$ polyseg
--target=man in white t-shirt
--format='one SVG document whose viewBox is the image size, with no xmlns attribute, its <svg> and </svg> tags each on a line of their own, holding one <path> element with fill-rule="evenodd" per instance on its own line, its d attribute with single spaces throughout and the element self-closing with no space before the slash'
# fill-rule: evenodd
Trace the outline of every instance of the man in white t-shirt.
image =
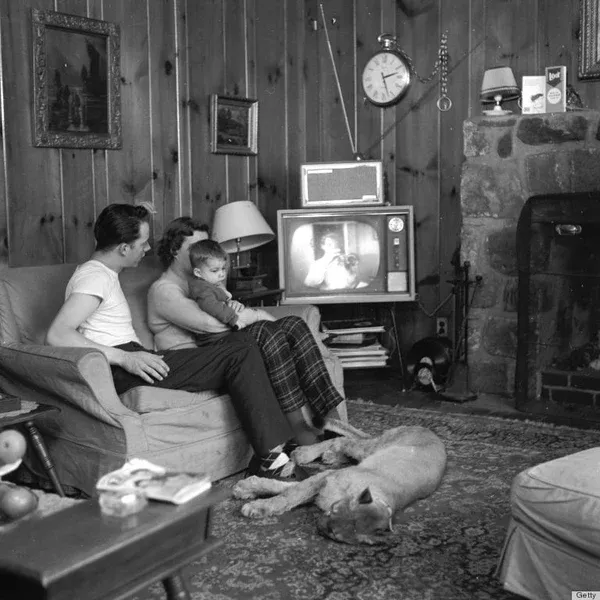
<svg viewBox="0 0 600 600">
<path fill-rule="evenodd" d="M 258 347 L 253 337 L 246 332 L 236 332 L 223 340 L 197 348 L 164 351 L 160 354 L 143 347 L 133 327 L 130 309 L 120 284 L 119 273 L 125 268 L 137 267 L 149 248 L 149 213 L 145 207 L 125 204 L 111 204 L 99 214 L 94 229 L 96 248 L 90 260 L 78 267 L 67 285 L 64 303 L 47 332 L 47 343 L 54 346 L 70 346 L 94 348 L 103 352 L 111 366 L 116 392 L 121 394 L 134 387 L 144 385 L 192 391 L 226 388 L 230 395 L 237 414 L 260 462 L 257 475 L 288 479 L 296 475 L 293 463 L 282 449 L 292 434 L 273 391 Z"/>
</svg>

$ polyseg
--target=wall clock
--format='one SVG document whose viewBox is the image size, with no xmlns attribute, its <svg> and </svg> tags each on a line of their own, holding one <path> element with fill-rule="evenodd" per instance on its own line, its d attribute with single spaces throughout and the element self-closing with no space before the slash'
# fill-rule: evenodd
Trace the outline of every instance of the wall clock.
<svg viewBox="0 0 600 600">
<path fill-rule="evenodd" d="M 362 72 L 362 84 L 365 97 L 373 104 L 380 107 L 386 107 L 396 104 L 407 92 L 412 82 L 413 77 L 411 65 L 407 57 L 401 52 L 394 48 L 395 44 L 395 38 L 389 34 L 382 34 L 377 38 L 382 47 L 367 62 Z"/>
</svg>

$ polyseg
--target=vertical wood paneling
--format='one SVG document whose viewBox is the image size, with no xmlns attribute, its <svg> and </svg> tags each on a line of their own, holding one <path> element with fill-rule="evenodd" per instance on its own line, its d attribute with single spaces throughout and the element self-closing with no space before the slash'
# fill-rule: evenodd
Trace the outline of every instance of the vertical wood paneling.
<svg viewBox="0 0 600 600">
<path fill-rule="evenodd" d="M 225 91 L 227 95 L 242 98 L 249 97 L 249 88 L 255 86 L 249 86 L 247 75 L 248 56 L 247 35 L 246 4 L 245 0 L 224 0 L 225 28 Z M 224 155 L 227 172 L 227 202 L 249 200 L 249 182 L 250 162 L 255 163 L 256 158 L 240 155 Z M 254 28 L 254 19 L 251 19 L 252 29 Z M 252 57 L 255 62 L 256 57 Z"/>
<path fill-rule="evenodd" d="M 377 38 L 382 31 L 383 22 L 382 9 L 382 2 L 378 0 L 367 0 L 360 2 L 355 2 L 356 14 L 355 18 L 356 26 L 356 53 L 357 57 L 356 108 L 358 118 L 357 139 L 357 149 L 359 153 L 363 154 L 365 159 L 378 160 L 382 158 L 381 151 L 382 145 L 380 141 L 384 114 L 394 116 L 394 110 L 381 109 L 371 104 L 365 100 L 361 82 L 362 69 L 368 60 L 380 47 Z M 386 29 L 386 33 L 395 33 Z M 395 137 L 392 133 L 391 137 L 393 142 Z"/>
<path fill-rule="evenodd" d="M 2 18 L 0 22 L 2 29 L 4 91 L 7 179 L 9 202 L 9 241 L 11 266 L 40 265 L 64 262 L 59 150 L 32 147 L 32 93 L 31 70 L 32 61 L 31 34 L 31 11 L 32 3 L 21 0 L 8 0 L 2 3 Z M 35 1 L 35 8 L 54 10 L 54 3 L 50 0 Z"/>
<path fill-rule="evenodd" d="M 108 187 L 107 154 L 108 150 L 92 150 L 93 180 L 94 218 L 109 204 Z M 104 20 L 104 15 L 103 0 L 93 0 L 88 3 L 88 10 L 90 18 Z M 83 260 L 86 256 L 81 255 L 78 260 Z M 123 35 L 123 28 L 120 33 Z"/>
<path fill-rule="evenodd" d="M 178 147 L 177 106 L 177 72 L 182 68 L 175 51 L 175 20 L 176 0 L 167 0 L 159 3 L 150 1 L 148 4 L 149 16 L 148 22 L 150 33 L 149 57 L 152 159 L 152 174 L 153 180 L 152 197 L 156 213 L 154 224 L 154 236 L 159 239 L 166 224 L 179 215 L 181 203 L 181 191 L 179 183 L 178 168 L 180 161 L 185 161 L 185 156 L 180 154 Z"/>
<path fill-rule="evenodd" d="M 258 180 L 258 207 L 271 227 L 276 231 L 276 222 L 277 210 L 286 207 L 287 179 L 286 146 L 287 142 L 286 121 L 286 75 L 287 69 L 285 48 L 286 38 L 285 3 L 271 4 L 258 1 L 256 5 L 256 85 L 261 97 L 259 117 L 259 153 L 257 158 Z M 261 262 L 272 276 L 276 272 L 277 260 L 274 241 L 266 251 L 261 252 Z M 298 168 L 296 164 L 288 168 Z"/>
<path fill-rule="evenodd" d="M 211 131 L 209 99 L 211 94 L 225 94 L 224 69 L 223 22 L 222 4 L 220 0 L 205 0 L 201 2 L 190 0 L 187 4 L 187 18 L 189 22 L 190 35 L 188 52 L 189 64 L 190 125 L 193 207 L 194 216 L 210 223 L 216 207 L 225 201 L 225 187 L 226 183 L 225 162 L 223 156 L 210 153 L 210 137 Z"/>
<path fill-rule="evenodd" d="M 300 184 L 299 170 L 302 163 L 306 162 L 307 142 L 307 92 L 303 74 L 306 54 L 309 50 L 310 43 L 307 39 L 307 28 L 308 22 L 303 0 L 286 0 L 285 24 L 287 35 L 286 62 L 286 86 L 287 158 L 287 185 L 283 199 L 284 203 L 282 208 L 299 208 Z"/>
<path fill-rule="evenodd" d="M 397 202 L 414 205 L 416 232 L 416 278 L 419 303 L 426 311 L 432 311 L 439 302 L 439 276 L 438 267 L 439 245 L 439 192 L 438 153 L 439 135 L 437 101 L 439 87 L 436 80 L 425 84 L 415 80 L 409 93 L 396 109 L 399 122 L 396 130 Z M 424 78 L 429 76 L 438 57 L 440 24 L 436 2 L 427 11 L 411 17 L 399 13 L 398 34 L 401 46 L 412 59 L 417 72 Z M 430 319 L 424 319 L 422 311 L 417 307 L 403 308 L 400 321 L 404 323 L 405 339 L 416 340 L 430 333 Z M 425 38 L 429 42 L 424 48 L 422 42 Z"/>
<path fill-rule="evenodd" d="M 93 150 L 80 150 L 64 149 L 60 150 L 62 173 L 61 177 L 64 227 L 65 262 L 77 262 L 81 256 L 89 255 L 94 248 L 92 231 L 95 214 Z M 90 18 L 86 4 L 78 0 L 56 0 L 56 7 L 57 11 Z"/>
<path fill-rule="evenodd" d="M 352 144 L 355 139 L 354 121 L 353 117 L 355 92 L 354 37 L 352 34 L 354 22 L 350 3 L 346 0 L 329 0 L 321 2 L 325 15 L 326 29 L 323 24 L 322 16 L 319 10 L 319 34 L 321 81 L 322 85 L 320 91 L 323 119 L 321 131 L 328 133 L 321 137 L 321 150 L 322 160 L 352 160 L 353 156 Z M 347 112 L 350 131 L 347 126 L 344 114 L 344 106 Z M 333 56 L 333 62 L 330 53 L 326 35 L 327 32 Z M 335 71 L 339 79 L 341 94 L 337 88 Z"/>
<path fill-rule="evenodd" d="M 147 0 L 129 0 L 125 3 L 120 0 L 104 0 L 104 19 L 118 23 L 122 26 L 121 39 L 121 90 L 123 150 L 107 153 L 107 159 L 109 174 L 109 201 L 129 203 L 152 202 L 152 182 L 150 124 L 150 103 Z"/>
<path fill-rule="evenodd" d="M 441 3 L 441 21 L 443 29 L 448 31 L 448 55 L 449 59 L 447 89 L 447 93 L 452 102 L 451 110 L 437 114 L 440 124 L 440 138 L 438 150 L 439 162 L 439 259 L 438 270 L 440 274 L 439 303 L 443 302 L 452 293 L 452 284 L 448 282 L 454 277 L 454 268 L 452 262 L 460 247 L 461 208 L 460 203 L 460 177 L 463 158 L 463 143 L 462 126 L 465 114 L 469 113 L 469 95 L 463 93 L 470 76 L 468 56 L 469 48 L 465 47 L 464 40 L 468 39 L 471 25 L 469 18 L 469 0 L 455 0 L 451 3 Z M 453 311 L 453 303 L 450 299 L 440 311 L 440 316 L 451 316 Z M 438 80 L 442 81 L 440 72 Z"/>
</svg>

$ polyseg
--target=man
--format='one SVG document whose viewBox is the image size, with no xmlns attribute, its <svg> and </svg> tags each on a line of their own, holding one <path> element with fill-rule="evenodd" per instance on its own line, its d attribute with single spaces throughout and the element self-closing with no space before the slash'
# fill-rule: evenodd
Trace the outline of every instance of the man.
<svg viewBox="0 0 600 600">
<path fill-rule="evenodd" d="M 67 285 L 64 303 L 52 323 L 47 334 L 47 343 L 54 346 L 74 346 L 95 348 L 103 352 L 111 366 L 115 387 L 119 395 L 139 385 L 152 385 L 164 388 L 197 391 L 226 388 L 243 427 L 258 458 L 257 475 L 281 478 L 294 477 L 294 465 L 282 448 L 291 433 L 270 384 L 260 352 L 252 336 L 240 331 L 223 342 L 204 345 L 200 348 L 170 350 L 159 354 L 142 346 L 133 328 L 130 309 L 120 284 L 119 274 L 123 269 L 137 267 L 149 248 L 149 212 L 145 207 L 125 204 L 113 204 L 106 207 L 98 217 L 94 227 L 96 247 L 90 259 L 78 267 Z"/>
</svg>

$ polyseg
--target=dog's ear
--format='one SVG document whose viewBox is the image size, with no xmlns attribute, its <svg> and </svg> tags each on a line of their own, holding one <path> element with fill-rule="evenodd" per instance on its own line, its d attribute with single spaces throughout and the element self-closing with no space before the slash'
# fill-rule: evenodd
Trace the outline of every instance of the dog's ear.
<svg viewBox="0 0 600 600">
<path fill-rule="evenodd" d="M 369 488 L 366 488 L 360 495 L 358 499 L 358 503 L 361 504 L 369 504 L 373 502 L 373 499 Z"/>
</svg>

